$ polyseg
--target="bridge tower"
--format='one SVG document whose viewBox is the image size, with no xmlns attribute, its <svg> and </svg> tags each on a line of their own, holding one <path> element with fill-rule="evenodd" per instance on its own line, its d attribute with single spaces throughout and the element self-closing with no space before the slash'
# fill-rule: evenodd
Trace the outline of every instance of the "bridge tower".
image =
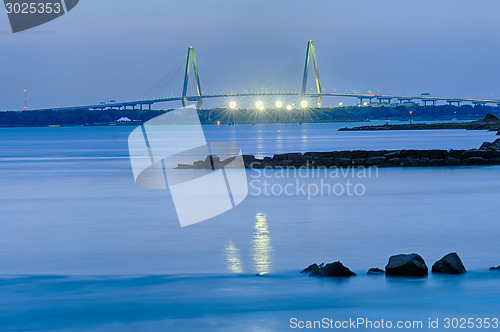
<svg viewBox="0 0 500 332">
<path fill-rule="evenodd" d="M 321 87 L 318 65 L 314 43 L 312 40 L 309 40 L 307 47 L 304 72 L 302 88 L 301 94 L 303 99 L 305 97 L 306 93 L 308 73 L 309 71 L 309 65 L 311 58 L 313 62 L 315 74 L 315 78 L 317 93 L 319 94 L 322 92 Z M 322 96 L 318 96 L 316 107 L 321 108 Z"/>
<path fill-rule="evenodd" d="M 182 102 L 184 107 L 186 107 L 188 103 L 187 93 L 191 63 L 192 62 L 193 69 L 195 77 L 197 90 L 197 96 L 202 96 L 202 92 L 200 82 L 198 71 L 197 63 L 195 53 L 193 46 L 189 46 L 188 51 L 185 72 L 183 89 L 182 96 Z M 202 105 L 202 98 L 198 98 L 197 109 L 200 110 Z"/>
</svg>

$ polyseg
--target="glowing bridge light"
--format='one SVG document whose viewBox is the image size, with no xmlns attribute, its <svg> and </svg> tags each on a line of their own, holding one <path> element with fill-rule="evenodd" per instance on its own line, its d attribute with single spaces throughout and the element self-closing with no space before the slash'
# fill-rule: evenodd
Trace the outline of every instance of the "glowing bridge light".
<svg viewBox="0 0 500 332">
<path fill-rule="evenodd" d="M 277 101 L 275 105 L 276 105 L 276 108 L 282 108 L 283 107 L 283 103 L 281 101 Z"/>
<path fill-rule="evenodd" d="M 286 108 L 289 112 L 290 111 L 293 109 L 292 105 L 287 105 Z"/>
<path fill-rule="evenodd" d="M 229 105 L 229 106 L 231 109 L 235 109 L 237 106 L 236 102 L 232 101 L 231 101 Z"/>
<path fill-rule="evenodd" d="M 255 105 L 257 109 L 262 111 L 263 109 L 264 111 L 265 106 L 264 108 L 264 103 L 261 101 L 257 101 Z"/>
<path fill-rule="evenodd" d="M 368 102 L 364 102 L 363 105 L 366 106 L 368 105 Z"/>
<path fill-rule="evenodd" d="M 308 102 L 306 100 L 302 100 L 300 104 L 302 108 L 307 108 L 308 106 Z"/>
</svg>

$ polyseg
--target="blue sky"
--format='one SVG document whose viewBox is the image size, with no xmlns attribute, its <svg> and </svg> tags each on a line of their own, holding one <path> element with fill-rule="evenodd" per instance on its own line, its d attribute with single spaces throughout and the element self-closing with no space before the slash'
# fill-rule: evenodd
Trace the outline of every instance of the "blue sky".
<svg viewBox="0 0 500 332">
<path fill-rule="evenodd" d="M 307 40 L 313 39 L 316 44 L 323 87 L 328 90 L 420 95 L 423 91 L 438 96 L 500 98 L 499 63 L 500 2 L 496 0 L 471 1 L 467 0 L 360 0 L 298 1 L 294 0 L 252 1 L 193 0 L 181 1 L 82 0 L 76 8 L 61 18 L 29 31 L 11 34 L 6 13 L 0 14 L 0 47 L 3 53 L 0 68 L 0 109 L 22 109 L 23 89 L 29 89 L 29 108 L 88 104 L 110 99 L 132 100 L 144 97 L 177 95 L 181 92 L 183 63 L 188 45 L 195 46 L 200 67 L 202 86 L 205 93 L 253 91 L 267 88 L 271 90 L 299 90 Z M 325 104 L 335 104 L 338 100 L 326 99 Z"/>
</svg>

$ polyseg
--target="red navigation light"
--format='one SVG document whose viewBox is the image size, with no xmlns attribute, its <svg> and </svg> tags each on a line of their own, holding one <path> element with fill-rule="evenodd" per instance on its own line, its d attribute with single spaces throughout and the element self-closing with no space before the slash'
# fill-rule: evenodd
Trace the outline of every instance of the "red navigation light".
<svg viewBox="0 0 500 332">
<path fill-rule="evenodd" d="M 409 113 L 411 117 L 413 115 L 413 111 L 411 111 Z"/>
</svg>

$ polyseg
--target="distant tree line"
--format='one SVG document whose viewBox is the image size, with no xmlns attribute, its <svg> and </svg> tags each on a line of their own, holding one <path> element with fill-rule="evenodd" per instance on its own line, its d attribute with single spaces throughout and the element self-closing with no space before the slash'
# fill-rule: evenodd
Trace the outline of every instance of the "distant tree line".
<svg viewBox="0 0 500 332">
<path fill-rule="evenodd" d="M 418 120 L 442 120 L 456 118 L 460 120 L 471 120 L 484 118 L 487 113 L 500 115 L 499 109 L 494 107 L 479 105 L 474 106 L 466 105 L 459 107 L 450 105 L 432 106 L 405 105 L 393 106 L 357 106 L 315 109 L 296 109 L 288 111 L 284 109 L 269 110 L 223 109 L 200 110 L 199 115 L 202 123 L 252 123 L 293 122 L 319 122 L 342 121 L 355 121 L 381 119 L 409 119 L 409 111 L 413 111 L 413 119 Z M 43 111 L 0 112 L 0 126 L 47 126 L 51 125 L 74 126 L 108 125 L 123 117 L 128 118 L 133 121 L 127 124 L 135 124 L 149 120 L 168 111 L 160 110 L 85 110 L 61 111 L 49 110 Z"/>
</svg>

